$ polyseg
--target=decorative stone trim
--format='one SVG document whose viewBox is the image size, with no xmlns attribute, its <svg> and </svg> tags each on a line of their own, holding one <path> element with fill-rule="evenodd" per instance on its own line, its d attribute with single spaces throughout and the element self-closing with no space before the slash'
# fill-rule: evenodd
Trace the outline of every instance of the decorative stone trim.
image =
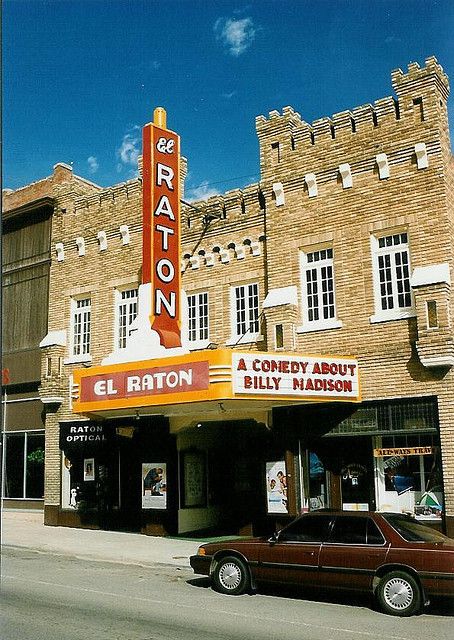
<svg viewBox="0 0 454 640">
<path fill-rule="evenodd" d="M 285 197 L 283 185 L 281 182 L 277 182 L 279 183 L 273 183 L 272 187 L 275 198 L 276 206 L 281 206 L 285 205 Z"/>
<path fill-rule="evenodd" d="M 103 251 L 107 250 L 107 236 L 105 231 L 99 231 L 97 235 L 97 239 L 99 244 L 99 251 Z"/>
<path fill-rule="evenodd" d="M 316 197 L 318 194 L 318 189 L 317 184 L 316 177 L 315 173 L 307 173 L 304 177 L 308 189 L 308 193 L 309 197 Z"/>
<path fill-rule="evenodd" d="M 353 186 L 352 179 L 352 174 L 350 164 L 346 163 L 344 163 L 339 165 L 339 172 L 341 176 L 342 180 L 343 188 L 345 189 L 350 188 Z"/>
<path fill-rule="evenodd" d="M 128 245 L 130 241 L 130 234 L 129 229 L 127 225 L 121 225 L 119 229 L 122 241 L 122 245 Z"/>
<path fill-rule="evenodd" d="M 387 156 L 384 152 L 376 155 L 376 160 L 378 168 L 380 180 L 389 178 L 390 174 L 389 168 L 389 164 Z"/>
<path fill-rule="evenodd" d="M 60 262 L 64 261 L 65 257 L 64 247 L 63 243 L 57 243 L 55 246 L 55 248 L 57 256 L 57 261 Z"/>
<path fill-rule="evenodd" d="M 417 163 L 417 167 L 419 170 L 428 168 L 429 165 L 428 160 L 427 148 L 425 143 L 416 143 L 415 146 L 415 151 Z"/>
<path fill-rule="evenodd" d="M 76 240 L 76 244 L 78 251 L 78 255 L 82 257 L 83 256 L 85 255 L 85 241 L 83 237 L 77 237 Z"/>
</svg>

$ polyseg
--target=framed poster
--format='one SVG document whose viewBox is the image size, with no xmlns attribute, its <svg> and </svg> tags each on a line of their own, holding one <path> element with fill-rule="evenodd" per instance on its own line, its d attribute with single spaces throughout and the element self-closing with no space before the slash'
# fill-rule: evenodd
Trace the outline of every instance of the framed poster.
<svg viewBox="0 0 454 640">
<path fill-rule="evenodd" d="M 288 513 L 287 496 L 287 484 L 285 463 L 282 459 L 281 461 L 267 462 L 266 465 L 266 481 L 267 503 L 267 510 L 268 514 L 283 513 Z"/>
<path fill-rule="evenodd" d="M 83 469 L 84 473 L 84 481 L 94 481 L 95 479 L 95 473 L 94 458 L 86 458 L 88 459 L 84 459 L 84 465 Z"/>
<path fill-rule="evenodd" d="M 187 451 L 182 453 L 183 489 L 183 507 L 205 507 L 207 503 L 206 497 L 207 493 L 206 462 L 205 453 L 200 451 Z"/>
<path fill-rule="evenodd" d="M 166 467 L 166 463 L 158 462 L 153 462 L 149 463 L 142 463 L 142 509 L 166 509 L 167 505 Z"/>
</svg>

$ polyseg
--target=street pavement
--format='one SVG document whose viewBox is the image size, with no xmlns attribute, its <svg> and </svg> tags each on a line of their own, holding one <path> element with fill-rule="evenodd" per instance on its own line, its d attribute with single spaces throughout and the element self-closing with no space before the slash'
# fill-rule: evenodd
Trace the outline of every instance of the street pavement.
<svg viewBox="0 0 454 640">
<path fill-rule="evenodd" d="M 44 526 L 43 521 L 43 512 L 37 511 L 3 509 L 1 513 L 1 546 L 19 548 L 92 560 L 149 566 L 159 564 L 189 567 L 189 556 L 195 553 L 201 541 L 147 536 L 142 534 L 63 527 Z"/>
</svg>

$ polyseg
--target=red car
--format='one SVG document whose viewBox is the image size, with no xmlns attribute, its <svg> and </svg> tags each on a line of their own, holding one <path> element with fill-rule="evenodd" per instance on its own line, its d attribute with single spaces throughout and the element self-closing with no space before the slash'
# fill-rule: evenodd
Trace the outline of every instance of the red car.
<svg viewBox="0 0 454 640">
<path fill-rule="evenodd" d="M 406 515 L 394 513 L 350 512 L 334 512 L 320 511 L 302 515 L 269 539 L 261 538 L 202 544 L 197 554 L 189 559 L 195 573 L 210 576 L 213 586 L 222 593 L 238 594 L 255 589 L 260 582 L 267 582 L 373 593 L 381 609 L 391 615 L 408 616 L 419 612 L 432 595 L 454 597 L 454 540 Z"/>
</svg>

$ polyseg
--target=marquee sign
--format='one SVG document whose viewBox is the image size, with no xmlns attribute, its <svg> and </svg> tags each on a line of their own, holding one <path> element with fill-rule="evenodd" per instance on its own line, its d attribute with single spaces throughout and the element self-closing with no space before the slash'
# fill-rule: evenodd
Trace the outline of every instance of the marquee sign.
<svg viewBox="0 0 454 640">
<path fill-rule="evenodd" d="M 72 396 L 74 413 L 85 413 L 111 411 L 115 409 L 134 409 L 153 406 L 161 410 L 184 403 L 233 402 L 247 402 L 249 408 L 260 406 L 268 408 L 294 402 L 321 402 L 329 400 L 340 402 L 360 402 L 358 363 L 354 358 L 249 352 L 233 352 L 229 349 L 218 349 L 211 351 L 201 351 L 163 359 L 78 369 L 74 371 L 74 383 Z"/>
<path fill-rule="evenodd" d="M 84 377 L 81 381 L 80 392 L 81 402 L 93 402 L 111 399 L 119 400 L 123 399 L 170 394 L 207 389 L 209 385 L 209 375 L 208 362 L 204 361 L 161 366 L 156 366 L 155 361 L 150 361 L 154 366 L 117 371 L 108 371 Z"/>
<path fill-rule="evenodd" d="M 142 284 L 151 284 L 152 306 L 150 321 L 152 329 L 158 333 L 161 345 L 167 348 L 181 347 L 180 288 L 180 140 L 178 135 L 166 128 L 165 111 L 159 108 L 155 110 L 155 121 L 143 127 L 143 239 Z"/>
<path fill-rule="evenodd" d="M 300 397 L 315 396 L 342 399 L 355 398 L 359 396 L 358 366 L 356 360 L 344 358 L 296 356 L 292 355 L 245 353 L 234 353 L 232 357 L 233 381 L 233 389 L 236 394 L 282 396 L 295 398 Z"/>
</svg>

